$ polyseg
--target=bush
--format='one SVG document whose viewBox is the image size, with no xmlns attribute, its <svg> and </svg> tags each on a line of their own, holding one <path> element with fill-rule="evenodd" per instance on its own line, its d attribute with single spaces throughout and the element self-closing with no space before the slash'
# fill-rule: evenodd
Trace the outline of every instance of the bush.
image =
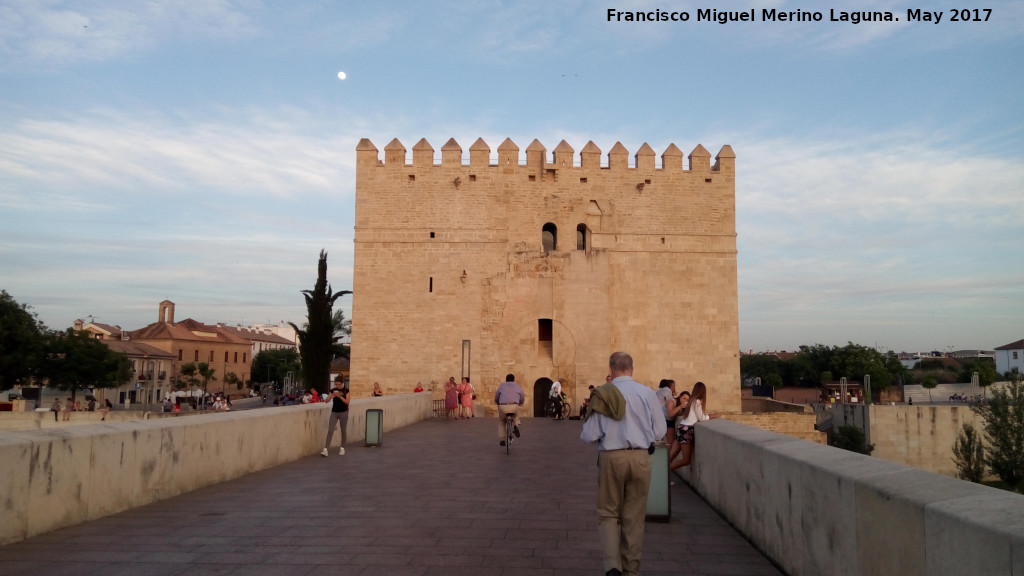
<svg viewBox="0 0 1024 576">
<path fill-rule="evenodd" d="M 854 426 L 842 426 L 829 434 L 829 445 L 846 450 L 868 455 L 873 451 L 874 446 L 866 443 L 865 433 L 862 430 Z"/>
<path fill-rule="evenodd" d="M 996 389 L 989 394 L 988 399 L 971 408 L 982 417 L 987 447 L 985 461 L 991 471 L 1013 490 L 1018 490 L 1024 480 L 1024 385 L 1020 382 L 1012 382 L 1002 389 Z"/>
<path fill-rule="evenodd" d="M 981 436 L 971 423 L 965 423 L 962 428 L 953 447 L 954 460 L 958 471 L 957 477 L 971 482 L 980 483 L 984 474 L 984 450 Z"/>
</svg>

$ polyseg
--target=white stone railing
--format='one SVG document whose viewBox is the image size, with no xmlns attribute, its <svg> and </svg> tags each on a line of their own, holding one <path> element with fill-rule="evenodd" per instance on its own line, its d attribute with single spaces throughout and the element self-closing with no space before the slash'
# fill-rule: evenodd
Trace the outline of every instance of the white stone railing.
<svg viewBox="0 0 1024 576">
<path fill-rule="evenodd" d="M 0 545 L 16 542 L 55 529 L 92 520 L 315 454 L 323 448 L 330 405 L 314 404 L 229 412 L 195 417 L 167 418 L 98 423 L 50 429 L 0 433 Z M 365 414 L 368 409 L 383 408 L 384 446 L 387 432 L 431 417 L 431 399 L 429 394 L 410 394 L 353 400 L 349 417 L 347 445 L 365 440 Z"/>
<path fill-rule="evenodd" d="M 961 576 L 968 574 L 1019 575 L 1024 564 L 1024 496 L 878 459 L 765 431 L 722 419 L 698 424 L 694 461 L 682 475 L 723 516 L 790 576 L 850 575 Z"/>
</svg>

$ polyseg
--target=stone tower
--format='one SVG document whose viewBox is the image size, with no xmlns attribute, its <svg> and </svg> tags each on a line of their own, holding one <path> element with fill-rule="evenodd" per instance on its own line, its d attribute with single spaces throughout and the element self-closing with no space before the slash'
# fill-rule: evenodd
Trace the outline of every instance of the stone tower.
<svg viewBox="0 0 1024 576">
<path fill-rule="evenodd" d="M 508 138 L 497 147 L 497 162 L 492 164 L 490 147 L 480 138 L 469 148 L 469 164 L 463 163 L 463 148 L 452 138 L 441 149 L 441 164 L 435 163 L 435 149 L 424 139 L 414 145 L 410 164 L 403 144 L 395 139 L 384 148 L 384 160 L 374 144 L 365 138 L 357 145 L 357 165 L 352 330 L 351 379 L 355 396 L 367 396 L 375 380 L 389 393 L 410 393 L 418 380 L 433 387 L 438 398 L 448 377 L 470 376 L 480 401 L 491 403 L 496 386 L 511 372 L 526 391 L 529 410 L 537 414 L 551 381 L 560 380 L 576 411 L 590 386 L 604 384 L 609 354 L 620 349 L 634 355 L 636 379 L 655 388 L 661 378 L 674 378 L 680 391 L 699 380 L 707 383 L 711 411 L 740 411 L 735 181 L 735 153 L 724 145 L 712 166 L 710 153 L 698 144 L 684 167 L 683 154 L 673 143 L 663 152 L 659 167 L 654 150 L 645 143 L 635 154 L 632 167 L 625 146 L 616 142 L 602 166 L 600 149 L 589 141 L 576 159 L 571 146 L 562 140 L 550 156 L 536 139 L 527 147 L 523 164 L 518 146 Z"/>
</svg>

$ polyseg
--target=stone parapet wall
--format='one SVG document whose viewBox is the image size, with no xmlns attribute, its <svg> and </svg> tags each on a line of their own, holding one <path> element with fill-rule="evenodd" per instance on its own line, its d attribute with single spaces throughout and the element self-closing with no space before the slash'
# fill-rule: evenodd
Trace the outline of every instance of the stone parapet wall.
<svg viewBox="0 0 1024 576">
<path fill-rule="evenodd" d="M 967 574 L 1020 575 L 1024 560 L 1024 496 L 974 484 L 875 458 L 800 440 L 719 418 L 697 428 L 694 462 L 682 475 L 727 520 L 791 576 L 851 575 L 960 576 Z"/>
<path fill-rule="evenodd" d="M 964 423 L 972 423 L 980 432 L 983 422 L 967 405 L 895 405 L 874 404 L 870 406 L 856 405 L 838 405 L 833 414 L 834 426 L 852 425 L 866 431 L 867 441 L 876 447 L 871 456 L 949 476 L 955 476 L 957 472 L 953 457 L 952 448 Z"/>
<path fill-rule="evenodd" d="M 3 433 L 0 439 L 0 545 L 19 541 L 45 532 L 103 517 L 318 453 L 323 448 L 330 405 L 314 404 L 212 414 L 196 417 L 107 422 L 52 429 Z M 353 400 L 349 419 L 347 445 L 364 440 L 366 409 L 383 409 L 385 432 L 432 417 L 432 408 L 429 394 L 411 394 Z"/>
</svg>

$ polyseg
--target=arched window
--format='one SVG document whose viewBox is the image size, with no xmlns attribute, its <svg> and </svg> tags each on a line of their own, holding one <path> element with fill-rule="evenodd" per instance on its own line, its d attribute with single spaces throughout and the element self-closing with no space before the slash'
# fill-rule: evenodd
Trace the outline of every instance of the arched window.
<svg viewBox="0 0 1024 576">
<path fill-rule="evenodd" d="M 542 237 L 543 251 L 546 252 L 557 250 L 557 227 L 551 223 L 546 223 L 542 229 Z"/>
<path fill-rule="evenodd" d="M 579 224 L 577 227 L 577 250 L 586 250 L 587 246 L 587 228 L 585 224 Z"/>
</svg>

